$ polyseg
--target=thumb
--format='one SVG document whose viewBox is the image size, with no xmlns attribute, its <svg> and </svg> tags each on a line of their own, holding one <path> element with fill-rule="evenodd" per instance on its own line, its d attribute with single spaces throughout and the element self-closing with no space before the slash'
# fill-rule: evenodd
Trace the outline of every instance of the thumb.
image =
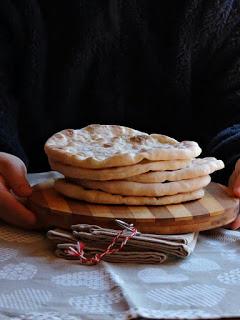
<svg viewBox="0 0 240 320">
<path fill-rule="evenodd" d="M 0 174 L 3 176 L 8 187 L 13 190 L 13 191 L 17 196 L 24 197 L 30 196 L 32 192 L 32 190 L 27 180 L 27 171 L 25 166 L 21 159 L 17 157 L 10 154 L 0 152 Z"/>
<path fill-rule="evenodd" d="M 240 197 L 240 175 L 237 176 L 236 175 L 232 185 L 232 189 L 235 196 Z"/>
<path fill-rule="evenodd" d="M 229 179 L 229 183 L 228 184 L 230 188 L 231 190 L 232 188 L 233 193 L 236 197 L 240 197 L 240 159 L 238 159 L 235 165 L 234 171 L 232 173 Z"/>
</svg>

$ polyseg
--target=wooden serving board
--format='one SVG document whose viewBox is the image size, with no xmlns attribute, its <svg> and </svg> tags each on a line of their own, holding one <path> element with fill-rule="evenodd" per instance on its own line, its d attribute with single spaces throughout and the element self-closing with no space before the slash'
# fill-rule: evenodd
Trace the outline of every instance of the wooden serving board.
<svg viewBox="0 0 240 320">
<path fill-rule="evenodd" d="M 44 228 L 58 227 L 66 229 L 70 229 L 71 225 L 80 223 L 95 224 L 105 227 L 118 229 L 114 219 L 119 219 L 134 224 L 138 230 L 145 233 L 176 234 L 200 231 L 211 229 L 225 225 L 233 221 L 237 216 L 239 209 L 239 199 L 232 197 L 227 188 L 219 184 L 214 183 L 210 183 L 206 190 L 205 195 L 202 199 L 191 201 L 181 204 L 161 206 L 137 206 L 115 205 L 106 205 L 92 204 L 67 198 L 56 192 L 53 187 L 53 180 L 50 180 L 43 184 L 36 185 L 32 195 L 28 200 L 27 206 L 36 213 Z"/>
</svg>

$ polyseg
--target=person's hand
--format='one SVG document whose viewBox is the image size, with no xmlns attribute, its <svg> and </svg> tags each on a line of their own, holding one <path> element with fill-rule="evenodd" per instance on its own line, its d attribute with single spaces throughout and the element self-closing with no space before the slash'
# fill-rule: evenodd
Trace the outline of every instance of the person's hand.
<svg viewBox="0 0 240 320">
<path fill-rule="evenodd" d="M 25 228 L 31 228 L 35 226 L 36 220 L 34 213 L 27 209 L 22 203 L 18 201 L 15 195 L 19 197 L 27 197 L 31 195 L 32 191 L 26 177 L 27 170 L 23 162 L 17 157 L 6 153 L 0 152 L 0 219 L 12 224 Z"/>
<path fill-rule="evenodd" d="M 232 191 L 234 196 L 240 198 L 240 158 L 236 163 L 235 168 L 231 176 L 230 176 L 228 185 L 229 187 Z M 231 224 L 227 226 L 232 229 L 236 229 L 240 228 L 240 214 L 239 214 L 235 221 L 231 223 Z"/>
</svg>

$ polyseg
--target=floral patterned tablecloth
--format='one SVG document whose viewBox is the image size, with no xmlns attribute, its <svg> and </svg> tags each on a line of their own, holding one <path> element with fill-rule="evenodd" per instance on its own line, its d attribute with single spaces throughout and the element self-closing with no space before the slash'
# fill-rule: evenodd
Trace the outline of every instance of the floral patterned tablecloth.
<svg viewBox="0 0 240 320">
<path fill-rule="evenodd" d="M 77 261 L 68 261 L 54 257 L 54 245 L 47 240 L 45 234 L 25 231 L 0 223 L 0 320 L 10 319 L 19 320 L 50 320 L 113 319 L 134 319 L 138 317 L 158 319 L 209 319 L 229 317 L 240 317 L 240 232 L 221 229 L 200 233 L 194 253 L 187 259 L 171 258 L 162 265 L 111 264 L 107 263 L 102 263 L 96 266 L 80 266 Z M 51 173 L 30 175 L 30 181 L 35 182 L 50 177 Z"/>
</svg>

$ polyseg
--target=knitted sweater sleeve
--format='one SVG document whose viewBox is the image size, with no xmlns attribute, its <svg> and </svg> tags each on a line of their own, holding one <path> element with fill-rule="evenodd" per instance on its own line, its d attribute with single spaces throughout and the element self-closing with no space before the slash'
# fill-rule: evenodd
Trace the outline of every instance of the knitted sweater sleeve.
<svg viewBox="0 0 240 320">
<path fill-rule="evenodd" d="M 213 175 L 214 180 L 226 184 L 234 168 L 236 162 L 240 157 L 240 10 L 238 1 L 223 1 L 226 5 L 220 9 L 224 9 L 219 17 L 219 23 L 215 31 L 215 38 L 212 42 L 213 50 L 213 54 L 208 65 L 208 75 L 206 81 L 205 86 L 209 88 L 207 91 L 208 97 L 206 98 L 207 102 L 203 109 L 205 108 L 205 115 L 211 114 L 208 120 L 209 133 L 211 132 L 205 151 L 206 155 L 211 155 L 223 160 L 225 164 L 225 169 L 217 172 Z"/>
<path fill-rule="evenodd" d="M 19 56 L 19 51 L 17 47 L 16 41 L 14 39 L 14 34 L 11 29 L 5 25 L 0 24 L 0 151 L 10 153 L 20 157 L 26 164 L 27 160 L 25 154 L 21 146 L 18 133 L 18 111 L 19 107 L 18 102 L 16 96 L 16 87 L 17 69 L 16 65 L 17 56 Z"/>
</svg>

